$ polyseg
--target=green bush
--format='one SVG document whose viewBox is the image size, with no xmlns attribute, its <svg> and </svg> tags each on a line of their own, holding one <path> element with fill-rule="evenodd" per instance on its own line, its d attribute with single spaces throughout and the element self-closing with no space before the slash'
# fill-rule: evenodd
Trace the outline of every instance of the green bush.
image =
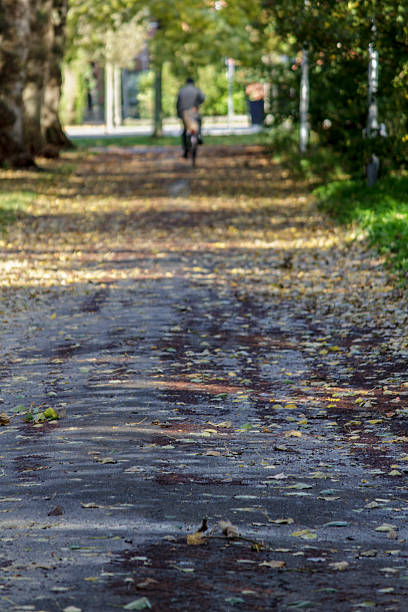
<svg viewBox="0 0 408 612">
<path fill-rule="evenodd" d="M 361 180 L 352 180 L 332 182 L 315 190 L 315 194 L 321 209 L 326 211 L 341 223 L 346 224 L 356 223 L 360 227 L 367 231 L 370 245 L 386 256 L 391 265 L 400 275 L 404 281 L 408 282 L 408 173 L 403 173 L 395 176 L 390 175 L 384 178 L 371 187 Z"/>
</svg>

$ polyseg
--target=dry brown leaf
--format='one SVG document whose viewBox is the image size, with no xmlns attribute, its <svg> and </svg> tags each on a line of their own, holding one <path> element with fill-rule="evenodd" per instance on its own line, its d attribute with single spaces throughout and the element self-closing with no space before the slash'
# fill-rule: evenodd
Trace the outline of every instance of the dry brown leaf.
<svg viewBox="0 0 408 612">
<path fill-rule="evenodd" d="M 48 516 L 59 516 L 63 514 L 63 511 L 61 507 L 60 506 L 56 506 L 55 508 L 48 513 Z"/>
</svg>

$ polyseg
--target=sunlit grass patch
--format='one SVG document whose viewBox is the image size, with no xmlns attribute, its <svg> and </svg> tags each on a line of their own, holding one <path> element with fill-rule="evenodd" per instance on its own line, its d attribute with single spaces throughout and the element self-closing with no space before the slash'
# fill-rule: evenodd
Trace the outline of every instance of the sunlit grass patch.
<svg viewBox="0 0 408 612">
<path fill-rule="evenodd" d="M 327 212 L 341 223 L 346 224 L 355 223 L 368 232 L 370 244 L 387 257 L 393 267 L 406 282 L 408 278 L 408 173 L 396 176 L 388 176 L 381 180 L 374 187 L 368 187 L 365 181 L 335 181 L 315 190 L 320 208 Z"/>
<path fill-rule="evenodd" d="M 181 146 L 181 142 L 180 137 L 164 136 L 159 138 L 155 138 L 151 136 L 140 136 L 130 135 L 128 136 L 118 136 L 106 137 L 102 136 L 90 137 L 73 137 L 72 141 L 77 148 L 81 150 L 85 149 L 114 146 L 132 147 L 137 146 Z M 261 132 L 252 134 L 210 135 L 205 135 L 205 145 L 242 145 L 265 144 L 265 137 L 264 133 Z"/>
<path fill-rule="evenodd" d="M 4 231 L 7 225 L 15 221 L 19 213 L 23 212 L 26 206 L 30 204 L 36 196 L 35 192 L 27 191 L 20 191 L 8 192 L 0 191 L 0 231 Z"/>
</svg>

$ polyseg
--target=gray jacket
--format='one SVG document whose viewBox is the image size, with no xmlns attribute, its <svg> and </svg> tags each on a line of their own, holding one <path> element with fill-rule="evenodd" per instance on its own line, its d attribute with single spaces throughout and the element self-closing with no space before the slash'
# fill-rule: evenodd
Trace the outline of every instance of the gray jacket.
<svg viewBox="0 0 408 612">
<path fill-rule="evenodd" d="M 183 111 L 192 109 L 194 107 L 198 107 L 205 101 L 205 96 L 201 90 L 192 83 L 188 83 L 180 89 L 178 94 L 177 103 L 177 113 L 178 117 L 183 118 Z"/>
</svg>

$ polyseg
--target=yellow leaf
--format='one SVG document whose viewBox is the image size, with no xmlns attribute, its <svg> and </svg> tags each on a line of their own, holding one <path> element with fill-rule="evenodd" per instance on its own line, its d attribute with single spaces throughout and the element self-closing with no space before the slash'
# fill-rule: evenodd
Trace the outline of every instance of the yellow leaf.
<svg viewBox="0 0 408 612">
<path fill-rule="evenodd" d="M 0 416 L 0 425 L 4 426 L 10 424 L 10 418 L 7 414 L 3 413 L 1 413 Z"/>
<path fill-rule="evenodd" d="M 296 430 L 290 430 L 286 432 L 285 432 L 284 436 L 287 437 L 302 437 L 302 433 Z"/>
<path fill-rule="evenodd" d="M 304 530 L 299 530 L 294 532 L 290 534 L 292 537 L 299 537 L 303 539 L 311 540 L 317 538 L 317 534 L 313 531 L 309 529 L 302 529 Z"/>
<path fill-rule="evenodd" d="M 204 535 L 202 531 L 197 531 L 187 536 L 187 544 L 189 545 L 196 546 L 204 544 L 207 542 L 207 538 Z"/>
</svg>

